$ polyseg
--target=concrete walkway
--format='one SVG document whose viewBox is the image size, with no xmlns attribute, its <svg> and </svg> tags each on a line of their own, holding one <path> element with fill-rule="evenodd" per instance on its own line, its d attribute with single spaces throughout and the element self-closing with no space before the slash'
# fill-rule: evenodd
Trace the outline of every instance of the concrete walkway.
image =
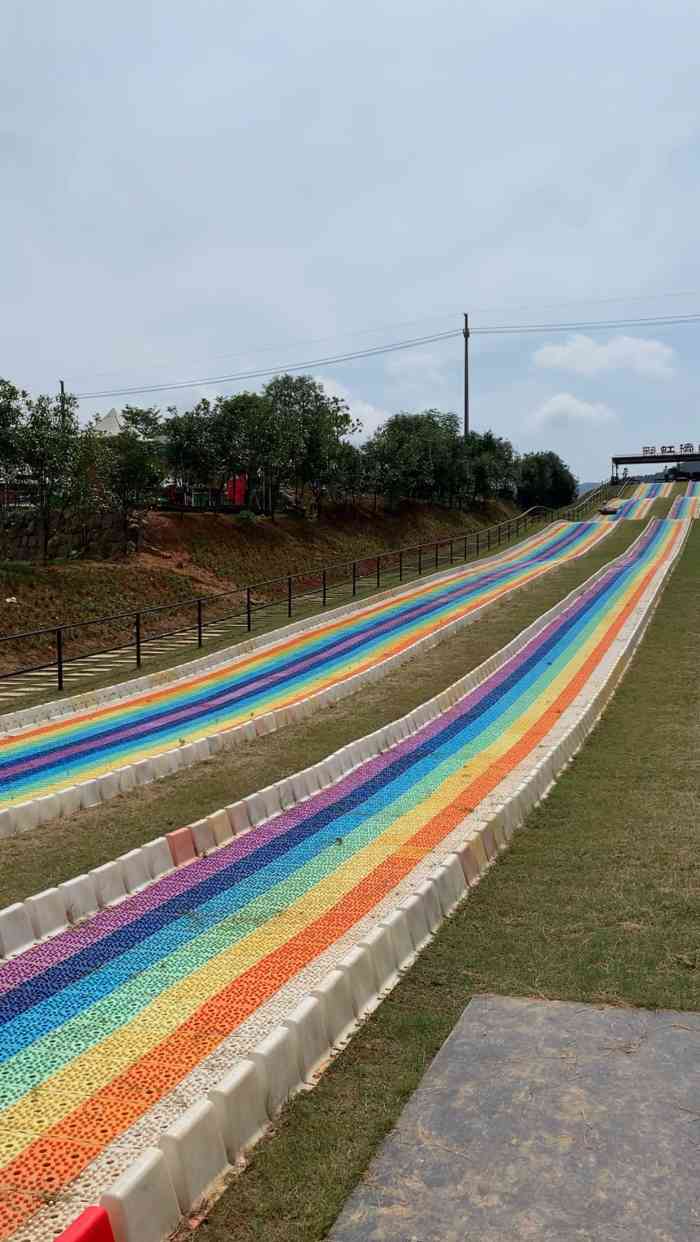
<svg viewBox="0 0 700 1242">
<path fill-rule="evenodd" d="M 569 1003 L 482 996 L 472 999 L 329 1235 L 330 1242 L 554 1242 L 683 1242 L 700 1237 L 698 1166 L 700 1151 L 700 1014 L 608 1008 Z"/>
</svg>

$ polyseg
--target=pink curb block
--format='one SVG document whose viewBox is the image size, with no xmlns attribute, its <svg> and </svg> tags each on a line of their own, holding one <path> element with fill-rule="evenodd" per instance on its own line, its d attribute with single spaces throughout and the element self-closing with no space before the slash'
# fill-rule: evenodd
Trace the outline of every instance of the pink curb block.
<svg viewBox="0 0 700 1242">
<path fill-rule="evenodd" d="M 196 852 L 192 833 L 189 827 L 184 827 L 165 834 L 175 866 L 180 866 L 195 860 Z"/>
</svg>

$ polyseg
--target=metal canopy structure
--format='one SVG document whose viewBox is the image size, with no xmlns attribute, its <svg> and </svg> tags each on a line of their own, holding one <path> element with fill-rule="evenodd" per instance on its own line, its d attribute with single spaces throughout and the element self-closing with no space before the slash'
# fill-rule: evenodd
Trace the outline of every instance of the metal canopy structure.
<svg viewBox="0 0 700 1242">
<path fill-rule="evenodd" d="M 651 466 L 659 464 L 666 468 L 674 468 L 685 473 L 700 475 L 700 444 L 697 453 L 693 451 L 695 445 L 681 445 L 678 450 L 673 446 L 661 446 L 658 451 L 654 448 L 645 449 L 640 453 L 613 455 L 611 459 L 612 466 L 611 477 L 617 481 L 620 466 Z"/>
</svg>

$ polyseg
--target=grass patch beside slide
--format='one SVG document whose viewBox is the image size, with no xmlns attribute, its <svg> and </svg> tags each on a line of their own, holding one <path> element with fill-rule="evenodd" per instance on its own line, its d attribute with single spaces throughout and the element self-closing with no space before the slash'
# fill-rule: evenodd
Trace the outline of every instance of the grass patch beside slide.
<svg viewBox="0 0 700 1242">
<path fill-rule="evenodd" d="M 700 620 L 700 526 L 695 524 L 639 651 L 600 724 L 544 804 L 534 810 L 508 850 L 311 1093 L 295 1100 L 280 1120 L 275 1138 L 262 1144 L 245 1173 L 234 1182 L 197 1233 L 202 1242 L 312 1242 L 321 1239 L 473 993 L 486 992 L 618 1005 L 692 1009 L 700 1008 L 700 793 L 700 687 L 696 670 Z"/>
</svg>

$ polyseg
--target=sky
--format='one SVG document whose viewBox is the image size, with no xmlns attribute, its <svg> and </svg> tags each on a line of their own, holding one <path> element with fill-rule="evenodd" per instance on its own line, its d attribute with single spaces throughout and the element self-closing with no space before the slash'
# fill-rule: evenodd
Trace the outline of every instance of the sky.
<svg viewBox="0 0 700 1242">
<path fill-rule="evenodd" d="M 700 20 L 698 0 L 430 0 L 356 0 L 351 6 L 317 0 L 122 0 L 115 6 L 87 0 L 2 0 L 0 26 L 4 50 L 0 100 L 0 374 L 35 392 L 55 390 L 61 377 L 76 394 L 150 384 L 167 384 L 291 364 L 460 327 L 467 310 L 472 328 L 682 315 L 700 311 L 700 88 L 696 65 Z M 520 451 L 554 448 L 584 481 L 606 476 L 611 455 L 659 443 L 700 442 L 700 323 L 685 325 L 473 336 L 470 343 L 471 426 L 509 437 Z M 414 349 L 308 370 L 349 403 L 368 436 L 391 413 L 429 407 L 462 412 L 462 341 L 460 337 Z M 186 408 L 199 398 L 259 385 L 265 380 L 193 386 L 154 395 L 81 400 L 81 418 L 130 402 Z"/>
</svg>

